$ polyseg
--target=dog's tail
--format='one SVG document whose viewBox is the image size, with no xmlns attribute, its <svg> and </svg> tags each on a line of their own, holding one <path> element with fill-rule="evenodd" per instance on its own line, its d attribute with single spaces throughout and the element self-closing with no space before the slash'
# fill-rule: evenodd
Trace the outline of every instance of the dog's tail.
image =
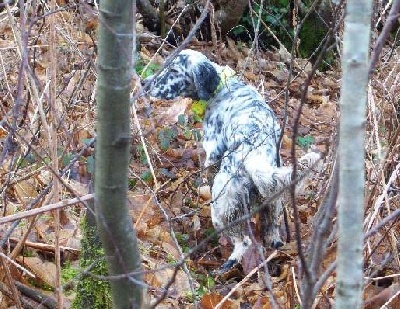
<svg viewBox="0 0 400 309">
<path fill-rule="evenodd" d="M 258 160 L 251 160 L 251 157 L 244 161 L 245 168 L 261 195 L 265 197 L 270 197 L 280 192 L 291 185 L 293 181 L 297 181 L 296 188 L 296 192 L 302 191 L 304 177 L 311 171 L 320 170 L 320 164 L 318 164 L 321 158 L 321 154 L 317 152 L 312 151 L 298 159 L 296 180 L 292 180 L 293 166 L 288 166 L 276 167 L 268 165 L 269 164 L 264 165 Z"/>
</svg>

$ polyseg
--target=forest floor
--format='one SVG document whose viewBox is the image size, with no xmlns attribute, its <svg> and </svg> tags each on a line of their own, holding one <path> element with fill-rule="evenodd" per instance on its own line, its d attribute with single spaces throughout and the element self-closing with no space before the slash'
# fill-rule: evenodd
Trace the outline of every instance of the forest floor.
<svg viewBox="0 0 400 309">
<path fill-rule="evenodd" d="M 219 308 L 270 308 L 273 301 L 283 308 L 300 308 L 299 291 L 301 283 L 293 213 L 288 202 L 290 241 L 279 251 L 266 249 L 261 257 L 255 245 L 246 255 L 242 264 L 223 276 L 216 276 L 214 272 L 229 255 L 231 246 L 225 237 L 208 237 L 214 232 L 210 216 L 210 188 L 207 181 L 210 172 L 203 168 L 204 152 L 201 145 L 201 121 L 197 114 L 200 108 L 198 102 L 184 98 L 168 101 L 141 97 L 132 110 L 132 130 L 134 139 L 132 144 L 129 183 L 129 208 L 139 241 L 144 269 L 149 271 L 143 276 L 148 288 L 148 301 L 152 303 L 161 295 L 165 286 L 173 279 L 167 295 L 157 308 L 193 308 L 196 300 L 204 308 L 214 308 L 229 292 L 229 297 Z M 306 193 L 297 198 L 296 204 L 299 214 L 302 248 L 306 255 L 311 249 L 315 218 L 328 191 L 335 162 L 339 117 L 340 67 L 332 63 L 328 70 L 316 72 L 307 89 L 307 99 L 303 105 L 297 136 L 293 136 L 293 127 L 311 65 L 308 61 L 296 58 L 290 72 L 290 55 L 282 50 L 252 50 L 246 44 L 229 41 L 216 45 L 194 41 L 187 47 L 203 52 L 214 62 L 232 67 L 246 82 L 255 86 L 275 112 L 282 125 L 287 109 L 287 118 L 281 152 L 284 164 L 291 164 L 291 147 L 294 142 L 297 159 L 312 145 L 324 154 L 324 169 L 307 183 Z M 50 150 L 52 143 L 49 123 L 52 119 L 48 112 L 47 89 L 52 64 L 49 49 L 48 21 L 42 20 L 30 28 L 25 55 L 20 50 L 18 18 L 0 13 L 0 114 L 1 118 L 0 139 L 3 153 L 10 131 L 4 122 L 12 123 L 17 103 L 23 116 L 18 118 L 16 135 L 6 157 L 2 155 L 0 169 L 2 215 L 6 217 L 51 204 L 52 198 L 46 189 L 52 179 Z M 95 135 L 96 105 L 95 35 L 92 17 L 83 17 L 70 10 L 57 13 L 57 98 L 60 118 L 56 132 L 60 171 L 67 167 L 61 183 L 61 200 L 86 195 L 93 170 L 94 150 L 89 144 Z M 80 224 L 85 212 L 83 207 L 75 205 L 61 210 L 61 231 L 55 230 L 51 213 L 12 222 L 0 221 L 0 237 L 2 244 L 3 269 L 0 273 L 0 309 L 15 306 L 9 279 L 14 280 L 53 297 L 57 281 L 57 269 L 54 261 L 55 237 L 60 239 L 65 290 L 65 307 L 69 308 L 74 292 L 68 289 L 76 284 L 76 278 L 65 275 L 71 268 L 82 273 L 78 263 L 81 235 Z M 365 208 L 365 232 L 369 231 L 399 206 L 399 135 L 400 48 L 387 49 L 368 87 L 365 185 L 367 196 Z M 400 305 L 399 223 L 387 225 L 365 242 L 365 308 L 379 308 L 387 302 L 393 308 Z M 160 43 L 159 39 L 153 38 L 141 43 L 138 69 L 153 59 L 151 70 L 159 68 L 171 48 L 163 47 L 161 55 L 153 56 Z M 315 308 L 331 308 L 335 294 L 335 272 L 327 276 L 315 302 Z M 333 218 L 333 230 L 317 276 L 321 275 L 336 260 L 336 218 Z M 186 271 L 182 268 L 175 272 L 173 267 L 187 252 Z M 25 56 L 30 70 L 21 73 L 20 65 Z M 257 265 L 268 259 L 268 275 Z M 255 235 L 259 236 L 257 223 L 255 219 Z M 77 162 L 69 166 L 78 153 Z"/>
</svg>

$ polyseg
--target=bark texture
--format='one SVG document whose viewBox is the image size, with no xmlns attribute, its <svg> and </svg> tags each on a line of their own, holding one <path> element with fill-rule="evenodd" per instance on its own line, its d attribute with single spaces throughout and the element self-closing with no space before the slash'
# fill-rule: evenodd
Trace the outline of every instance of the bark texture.
<svg viewBox="0 0 400 309">
<path fill-rule="evenodd" d="M 215 23 L 220 29 L 221 35 L 224 36 L 233 28 L 238 24 L 245 10 L 249 3 L 249 0 L 215 0 L 213 2 L 215 10 Z"/>
<path fill-rule="evenodd" d="M 96 220 L 108 265 L 108 272 L 110 276 L 118 276 L 110 281 L 113 303 L 113 308 L 142 308 L 143 290 L 141 275 L 136 273 L 127 276 L 127 274 L 141 271 L 141 263 L 137 241 L 130 215 L 126 206 L 127 199 L 128 181 L 129 148 L 131 143 L 130 126 L 130 94 L 133 69 L 133 63 L 135 32 L 133 26 L 135 24 L 134 1 L 112 0 L 101 0 L 99 14 L 98 75 L 97 115 L 98 119 L 97 129 L 95 169 L 95 204 Z"/>
<path fill-rule="evenodd" d="M 339 178 L 340 182 L 339 189 L 339 204 L 338 219 L 339 231 L 338 248 L 337 287 L 335 308 L 340 309 L 345 308 L 362 309 L 363 296 L 362 292 L 363 286 L 363 231 L 364 209 L 364 144 L 368 73 L 368 66 L 372 0 L 347 0 L 343 48 L 342 65 L 343 75 L 342 79 L 340 105 L 341 112 L 340 121 L 340 136 L 339 149 L 340 167 Z"/>
</svg>

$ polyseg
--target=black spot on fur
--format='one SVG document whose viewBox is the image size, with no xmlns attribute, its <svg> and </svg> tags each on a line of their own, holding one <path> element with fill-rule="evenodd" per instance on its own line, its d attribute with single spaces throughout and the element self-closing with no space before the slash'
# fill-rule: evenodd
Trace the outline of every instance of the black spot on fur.
<svg viewBox="0 0 400 309">
<path fill-rule="evenodd" d="M 223 125 L 223 121 L 222 121 L 221 117 L 218 116 L 216 119 L 214 127 L 217 133 L 220 134 L 222 130 Z"/>
<path fill-rule="evenodd" d="M 202 62 L 194 68 L 193 76 L 195 85 L 197 90 L 199 99 L 204 100 L 209 100 L 214 94 L 220 82 L 220 77 L 216 70 L 212 64 L 208 62 Z"/>
<path fill-rule="evenodd" d="M 229 260 L 229 259 L 220 267 L 219 272 L 219 273 L 223 273 L 231 269 L 237 262 L 236 260 Z"/>
</svg>

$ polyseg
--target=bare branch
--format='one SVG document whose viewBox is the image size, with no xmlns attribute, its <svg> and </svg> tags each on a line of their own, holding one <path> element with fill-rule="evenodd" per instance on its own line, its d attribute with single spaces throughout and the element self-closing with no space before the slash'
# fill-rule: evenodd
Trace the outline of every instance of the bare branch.
<svg viewBox="0 0 400 309">
<path fill-rule="evenodd" d="M 400 7 L 400 0 L 394 0 L 388 17 L 384 26 L 377 40 L 373 49 L 369 66 L 369 78 L 373 74 L 383 47 L 386 41 L 389 36 L 392 29 L 395 25 L 399 17 Z"/>
</svg>

